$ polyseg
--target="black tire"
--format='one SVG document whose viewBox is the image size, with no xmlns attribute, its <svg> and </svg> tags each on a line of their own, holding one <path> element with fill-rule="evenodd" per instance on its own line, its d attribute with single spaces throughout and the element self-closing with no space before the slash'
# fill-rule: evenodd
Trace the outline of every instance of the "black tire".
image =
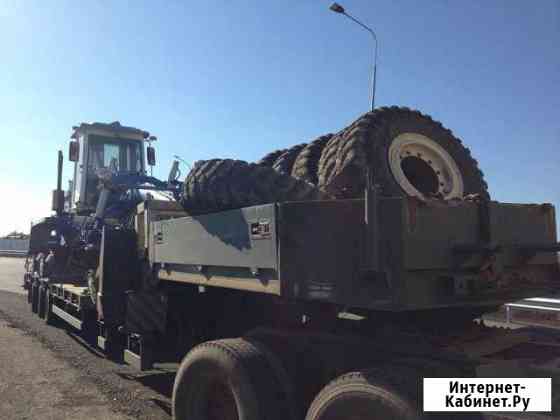
<svg viewBox="0 0 560 420">
<path fill-rule="evenodd" d="M 399 134 L 408 133 L 422 134 L 432 140 L 444 149 L 456 163 L 463 179 L 463 196 L 477 194 L 483 199 L 489 199 L 488 187 L 476 160 L 472 158 L 471 153 L 453 133 L 428 116 L 408 108 L 392 107 L 388 108 L 384 107 L 364 115 L 331 139 L 324 148 L 319 164 L 319 186 L 332 195 L 342 198 L 354 198 L 362 196 L 365 188 L 366 168 L 371 164 L 375 170 L 376 184 L 380 185 L 382 194 L 386 196 L 406 196 L 407 194 L 395 179 L 390 168 L 388 157 L 389 146 Z"/>
<path fill-rule="evenodd" d="M 279 358 L 274 354 L 272 349 L 268 348 L 266 345 L 254 338 L 244 337 L 241 340 L 249 342 L 258 349 L 258 350 L 266 360 L 273 374 L 274 387 L 276 388 L 276 393 L 281 396 L 281 404 L 283 412 L 286 412 L 286 420 L 294 420 L 299 417 L 297 413 L 296 402 L 296 393 L 294 385 L 291 381 L 287 371 Z"/>
<path fill-rule="evenodd" d="M 49 325 L 53 326 L 58 325 L 59 318 L 54 314 L 52 310 L 53 302 L 53 298 L 49 288 L 47 288 L 45 292 L 45 311 L 44 316 L 43 318 L 46 324 Z"/>
<path fill-rule="evenodd" d="M 83 339 L 87 342 L 94 346 L 98 345 L 97 344 L 97 339 L 99 332 L 99 326 L 97 318 L 97 312 L 92 308 L 88 308 L 86 309 L 82 309 L 80 316 L 82 323 L 82 330 L 80 334 Z"/>
<path fill-rule="evenodd" d="M 30 281 L 27 285 L 27 300 L 28 304 L 31 304 L 32 302 L 32 284 Z"/>
<path fill-rule="evenodd" d="M 292 172 L 291 173 L 293 177 L 309 182 L 315 185 L 318 185 L 318 167 L 320 158 L 323 150 L 327 143 L 333 136 L 333 134 L 328 134 L 318 138 L 305 146 L 301 151 L 293 164 Z"/>
<path fill-rule="evenodd" d="M 126 337 L 122 333 L 118 331 L 118 327 L 112 326 L 106 326 L 106 331 L 105 354 L 109 359 L 119 363 L 123 363 L 124 352 L 126 348 Z M 96 345 L 98 345 L 98 337 L 96 337 Z M 99 334 L 99 328 L 98 331 Z"/>
<path fill-rule="evenodd" d="M 215 159 L 206 161 L 199 161 L 188 175 L 184 184 L 183 207 L 192 214 L 199 214 L 274 202 L 315 200 L 322 197 L 320 191 L 307 183 L 279 173 L 269 167 L 237 160 L 223 159 Z"/>
<path fill-rule="evenodd" d="M 342 375 L 323 388 L 313 401 L 307 413 L 305 420 L 344 420 L 350 418 L 359 418 L 365 420 L 417 420 L 421 418 L 413 383 L 410 379 L 410 369 L 392 366 L 359 372 L 353 372 Z"/>
<path fill-rule="evenodd" d="M 39 287 L 37 283 L 38 282 L 33 282 L 31 286 L 31 309 L 33 313 L 37 313 L 38 311 L 38 303 L 39 299 L 38 292 Z"/>
<path fill-rule="evenodd" d="M 302 150 L 307 144 L 300 144 L 292 147 L 287 150 L 277 158 L 272 167 L 275 170 L 280 174 L 291 175 L 294 163 Z"/>
<path fill-rule="evenodd" d="M 173 391 L 173 419 L 178 420 L 293 420 L 293 408 L 280 383 L 274 369 L 263 352 L 252 342 L 242 339 L 226 339 L 201 344 L 190 351 L 183 360 L 176 376 Z"/>
<path fill-rule="evenodd" d="M 423 391 L 424 393 L 423 378 L 427 377 L 434 378 L 451 378 L 472 377 L 476 375 L 473 367 L 467 368 L 467 371 L 463 370 L 458 367 L 446 362 L 418 357 L 399 358 L 391 361 L 391 366 L 397 366 L 401 369 L 408 369 L 410 373 L 411 382 L 415 381 L 416 389 L 417 401 L 424 401 Z M 481 420 L 485 417 L 481 413 L 475 412 L 470 412 L 466 414 L 462 413 L 456 413 L 452 416 L 454 420 Z M 431 415 L 425 414 L 422 420 L 435 419 L 442 419 L 441 415 L 435 413 Z M 463 364 L 462 369 L 466 368 Z"/>
<path fill-rule="evenodd" d="M 282 154 L 288 150 L 289 149 L 279 149 L 266 155 L 261 159 L 257 162 L 257 164 L 265 166 L 272 167 L 274 163 Z"/>
<path fill-rule="evenodd" d="M 40 285 L 38 289 L 38 304 L 37 315 L 41 318 L 43 319 L 45 315 L 46 309 L 46 300 L 45 302 L 46 294 L 46 288 L 44 285 Z"/>
</svg>

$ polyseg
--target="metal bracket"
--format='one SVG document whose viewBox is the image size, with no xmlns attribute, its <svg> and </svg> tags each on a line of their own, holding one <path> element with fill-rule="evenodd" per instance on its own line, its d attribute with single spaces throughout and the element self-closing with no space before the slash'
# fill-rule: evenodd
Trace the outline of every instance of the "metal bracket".
<svg viewBox="0 0 560 420">
<path fill-rule="evenodd" d="M 462 265 L 466 261 L 473 256 L 477 255 L 489 260 L 497 257 L 497 255 L 502 253 L 504 249 L 501 245 L 482 243 L 476 244 L 459 244 L 452 247 L 453 267 L 455 269 Z"/>
</svg>

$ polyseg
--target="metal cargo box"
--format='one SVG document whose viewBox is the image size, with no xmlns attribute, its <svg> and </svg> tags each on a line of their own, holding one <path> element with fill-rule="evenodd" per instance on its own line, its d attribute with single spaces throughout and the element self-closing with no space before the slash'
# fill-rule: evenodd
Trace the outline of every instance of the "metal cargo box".
<svg viewBox="0 0 560 420">
<path fill-rule="evenodd" d="M 364 200 L 349 200 L 294 202 L 263 205 L 211 214 L 153 222 L 151 250 L 152 262 L 160 265 L 160 279 L 274 294 L 288 299 L 325 301 L 349 307 L 392 310 L 404 310 L 456 305 L 492 305 L 553 288 L 558 266 L 555 252 L 558 248 L 553 207 L 549 205 L 524 205 L 495 203 L 451 202 L 420 203 L 413 199 L 383 198 L 378 203 L 379 236 L 373 248 L 367 245 Z M 370 267 L 372 249 L 377 250 L 379 265 L 375 273 Z"/>
</svg>

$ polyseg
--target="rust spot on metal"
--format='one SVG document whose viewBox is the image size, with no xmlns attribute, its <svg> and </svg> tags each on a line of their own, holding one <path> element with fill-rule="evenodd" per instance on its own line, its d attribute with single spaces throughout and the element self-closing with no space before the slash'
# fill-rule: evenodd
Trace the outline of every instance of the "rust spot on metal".
<svg viewBox="0 0 560 420">
<path fill-rule="evenodd" d="M 417 218 L 417 211 L 419 204 L 420 206 L 421 201 L 416 197 L 409 196 L 407 201 L 408 213 L 408 222 L 409 230 L 410 232 L 414 232 L 416 228 Z"/>
</svg>

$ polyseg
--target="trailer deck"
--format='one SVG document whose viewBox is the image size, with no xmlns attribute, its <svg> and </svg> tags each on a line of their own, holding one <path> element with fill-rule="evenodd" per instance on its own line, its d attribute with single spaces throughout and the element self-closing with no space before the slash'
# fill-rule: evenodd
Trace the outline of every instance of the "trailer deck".
<svg viewBox="0 0 560 420">
<path fill-rule="evenodd" d="M 559 269 L 555 254 L 560 248 L 556 240 L 554 209 L 550 206 L 467 202 L 446 203 L 438 202 L 419 204 L 417 200 L 394 198 L 379 199 L 379 218 L 384 221 L 379 227 L 377 272 L 370 269 L 372 256 L 367 254 L 367 230 L 364 220 L 365 200 L 350 200 L 293 202 L 263 205 L 198 216 L 179 217 L 153 222 L 149 251 L 150 263 L 159 268 L 157 273 L 160 280 L 181 282 L 272 294 L 288 299 L 326 302 L 363 309 L 401 311 L 437 307 L 479 305 L 496 306 L 531 294 L 548 293 L 557 286 L 550 280 Z"/>
</svg>

